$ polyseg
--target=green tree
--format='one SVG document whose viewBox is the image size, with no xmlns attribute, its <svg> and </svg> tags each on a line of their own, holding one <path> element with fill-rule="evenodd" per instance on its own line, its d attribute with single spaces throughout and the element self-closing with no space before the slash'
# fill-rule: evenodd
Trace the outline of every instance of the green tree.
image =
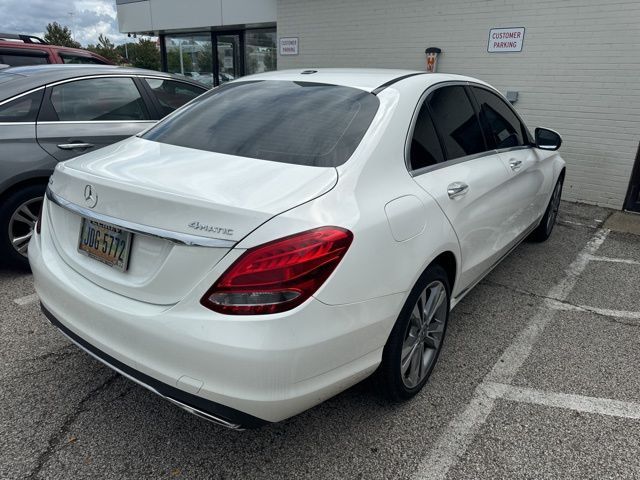
<svg viewBox="0 0 640 480">
<path fill-rule="evenodd" d="M 67 47 L 80 48 L 81 44 L 73 40 L 71 30 L 67 26 L 63 26 L 56 22 L 52 22 L 47 25 L 44 37 L 45 41 L 52 45 L 65 46 Z"/>
<path fill-rule="evenodd" d="M 155 41 L 140 38 L 137 44 L 134 43 L 130 44 L 133 48 L 129 47 L 129 63 L 136 67 L 154 70 L 160 70 L 161 68 L 160 52 Z"/>
<path fill-rule="evenodd" d="M 97 45 L 89 44 L 86 49 L 100 55 L 114 63 L 119 63 L 120 59 L 120 55 L 118 51 L 115 46 L 107 36 L 100 34 Z"/>
<path fill-rule="evenodd" d="M 168 71 L 174 73 L 182 73 L 181 68 L 180 56 L 180 52 L 178 48 L 174 47 L 167 51 L 167 63 Z M 183 51 L 182 56 L 182 65 L 184 68 L 184 73 L 191 72 L 193 69 L 193 63 L 190 55 Z"/>
</svg>

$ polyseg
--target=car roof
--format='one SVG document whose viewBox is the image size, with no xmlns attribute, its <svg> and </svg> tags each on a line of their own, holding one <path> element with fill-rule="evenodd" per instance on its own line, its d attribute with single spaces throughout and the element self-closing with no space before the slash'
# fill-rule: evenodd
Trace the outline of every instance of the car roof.
<svg viewBox="0 0 640 480">
<path fill-rule="evenodd" d="M 414 70 L 388 69 L 346 68 L 303 68 L 296 69 L 266 72 L 241 78 L 233 82 L 264 80 L 276 80 L 308 82 L 346 86 L 356 88 L 369 92 L 377 93 L 387 86 L 413 76 L 422 75 L 426 84 L 433 84 L 448 81 L 466 81 L 484 84 L 485 83 L 473 78 L 459 75 L 438 73 L 428 74 L 424 71 Z"/>
<path fill-rule="evenodd" d="M 139 75 L 172 78 L 198 85 L 204 88 L 209 88 L 197 82 L 164 72 L 128 67 L 123 67 L 108 65 L 64 64 L 48 64 L 46 65 L 34 65 L 8 68 L 0 70 L 0 101 L 44 85 L 64 80 L 95 75 Z"/>
</svg>

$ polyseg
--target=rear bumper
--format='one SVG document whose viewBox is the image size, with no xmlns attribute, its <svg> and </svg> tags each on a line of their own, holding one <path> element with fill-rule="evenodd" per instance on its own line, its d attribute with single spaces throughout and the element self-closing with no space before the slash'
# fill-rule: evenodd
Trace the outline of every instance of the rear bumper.
<svg viewBox="0 0 640 480">
<path fill-rule="evenodd" d="M 220 404 L 202 398 L 161 382 L 121 362 L 95 347 L 66 327 L 50 312 L 41 304 L 42 311 L 49 321 L 74 343 L 83 350 L 104 364 L 126 377 L 183 409 L 207 420 L 225 427 L 237 430 L 242 430 L 248 428 L 257 428 L 269 422 Z"/>
<path fill-rule="evenodd" d="M 294 310 L 280 314 L 238 318 L 215 313 L 201 306 L 198 300 L 226 266 L 222 261 L 201 284 L 174 306 L 154 305 L 125 297 L 95 285 L 66 264 L 51 243 L 45 223 L 41 235 L 35 235 L 28 249 L 36 289 L 48 319 L 74 342 L 108 366 L 191 412 L 231 428 L 249 428 L 291 417 L 323 401 L 363 379 L 375 370 L 381 359 L 382 350 L 404 298 L 402 293 L 355 304 L 330 306 L 313 298 Z"/>
</svg>

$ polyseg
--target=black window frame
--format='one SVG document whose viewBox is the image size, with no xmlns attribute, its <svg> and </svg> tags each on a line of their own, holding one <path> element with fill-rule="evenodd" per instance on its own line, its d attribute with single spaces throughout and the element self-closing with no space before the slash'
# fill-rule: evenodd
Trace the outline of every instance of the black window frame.
<svg viewBox="0 0 640 480">
<path fill-rule="evenodd" d="M 45 91 L 37 121 L 42 122 L 86 123 L 93 123 L 116 122 L 124 123 L 135 122 L 147 122 L 158 121 L 153 117 L 157 114 L 154 103 L 152 103 L 148 93 L 143 87 L 139 79 L 131 75 L 121 75 L 95 75 L 80 77 L 76 77 L 52 83 L 47 85 Z M 51 96 L 54 88 L 64 84 L 87 80 L 100 79 L 106 78 L 127 78 L 131 80 L 137 89 L 142 100 L 147 118 L 139 120 L 60 120 L 51 100 Z"/>
<path fill-rule="evenodd" d="M 479 158 L 495 152 L 495 149 L 490 149 L 480 117 L 476 100 L 469 87 L 478 84 L 462 81 L 444 81 L 429 86 L 421 95 L 416 105 L 405 141 L 405 165 L 412 178 L 437 169 Z M 427 107 L 436 131 L 445 160 L 442 162 L 415 170 L 411 169 L 411 159 L 410 155 L 411 147 L 411 142 L 420 110 L 422 106 L 428 99 L 431 94 L 440 89 L 454 86 L 459 86 L 463 88 L 470 102 L 476 118 L 479 123 L 485 147 L 484 151 L 473 154 L 455 158 L 448 159 L 446 147 L 436 123 L 433 118 L 433 114 L 427 102 Z"/>
<path fill-rule="evenodd" d="M 524 142 L 524 145 L 497 149 L 497 145 L 492 145 L 493 149 L 499 152 L 529 148 L 535 145 L 535 142 L 530 132 L 525 123 L 510 102 L 505 99 L 499 92 L 485 85 L 473 83 L 468 84 L 469 95 L 471 96 L 474 107 L 479 113 L 482 128 L 485 136 L 485 140 L 488 144 L 492 143 L 492 138 L 491 129 L 485 116 L 481 110 L 479 101 L 475 95 L 474 88 L 478 88 L 487 91 L 495 96 L 506 105 L 509 110 L 513 113 L 519 122 Z"/>
</svg>

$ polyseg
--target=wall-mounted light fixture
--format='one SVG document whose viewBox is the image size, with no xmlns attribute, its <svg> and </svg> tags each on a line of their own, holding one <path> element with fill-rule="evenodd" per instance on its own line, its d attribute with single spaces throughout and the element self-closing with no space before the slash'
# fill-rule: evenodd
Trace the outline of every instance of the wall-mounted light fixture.
<svg viewBox="0 0 640 480">
<path fill-rule="evenodd" d="M 430 47 L 425 50 L 426 58 L 426 71 L 430 73 L 435 73 L 437 70 L 437 64 L 438 58 L 442 51 L 440 48 L 434 47 Z"/>
</svg>

